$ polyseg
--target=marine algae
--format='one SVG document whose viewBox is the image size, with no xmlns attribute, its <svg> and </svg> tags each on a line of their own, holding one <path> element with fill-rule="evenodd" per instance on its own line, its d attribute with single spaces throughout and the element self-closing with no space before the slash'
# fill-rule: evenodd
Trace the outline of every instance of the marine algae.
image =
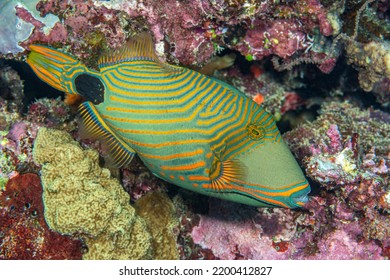
<svg viewBox="0 0 390 280">
<path fill-rule="evenodd" d="M 73 140 L 68 133 L 56 130 L 41 128 L 38 133 L 34 146 L 33 154 L 35 162 L 42 164 L 41 177 L 43 188 L 43 199 L 45 210 L 45 218 L 50 228 L 63 234 L 78 234 L 83 237 L 88 247 L 88 252 L 83 255 L 83 259 L 149 259 L 153 257 L 151 243 L 151 236 L 144 220 L 135 214 L 135 210 L 129 203 L 130 197 L 122 188 L 116 179 L 111 178 L 109 170 L 98 166 L 98 153 L 93 150 L 83 150 L 77 142 Z"/>
</svg>

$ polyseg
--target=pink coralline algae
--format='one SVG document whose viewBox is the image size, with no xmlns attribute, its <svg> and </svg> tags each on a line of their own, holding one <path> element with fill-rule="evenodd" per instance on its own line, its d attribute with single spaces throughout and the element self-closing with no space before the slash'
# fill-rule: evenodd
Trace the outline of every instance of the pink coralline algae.
<svg viewBox="0 0 390 280">
<path fill-rule="evenodd" d="M 355 221 L 359 227 L 359 242 L 366 242 L 374 240 L 383 248 L 389 247 L 390 238 L 389 215 L 390 206 L 389 193 L 389 165 L 390 145 L 388 137 L 390 130 L 387 114 L 379 111 L 369 110 L 364 111 L 346 102 L 341 104 L 333 102 L 323 106 L 321 116 L 313 123 L 304 125 L 291 132 L 287 133 L 286 139 L 298 157 L 303 160 L 308 176 L 320 183 L 323 189 L 320 194 L 320 198 L 314 199 L 306 206 L 315 216 L 323 206 L 318 203 L 319 199 L 325 199 L 328 210 L 336 219 L 330 222 L 336 226 L 341 220 L 347 224 Z M 305 143 L 300 142 L 302 137 L 306 137 Z"/>
<path fill-rule="evenodd" d="M 43 98 L 36 101 L 30 105 L 28 109 L 27 118 L 29 121 L 41 124 L 45 124 L 45 126 L 53 128 L 58 127 L 64 126 L 62 125 L 71 121 L 73 116 L 74 116 L 71 112 L 70 107 L 65 104 L 60 98 L 54 99 Z"/>
<path fill-rule="evenodd" d="M 125 39 L 125 33 L 124 29 L 127 21 L 126 17 L 119 11 L 115 11 L 102 7 L 97 7 L 93 5 L 92 1 L 41 1 L 36 5 L 42 16 L 49 14 L 59 15 L 63 20 L 62 23 L 55 26 L 56 30 L 53 30 L 53 35 L 46 36 L 40 32 L 34 33 L 27 44 L 30 44 L 35 41 L 46 42 L 52 45 L 70 45 L 73 53 L 77 54 L 81 57 L 88 57 L 91 53 L 91 51 L 99 53 L 103 47 L 116 48 L 122 45 Z"/>
<path fill-rule="evenodd" d="M 68 129 L 72 129 L 72 125 L 64 125 L 70 122 L 71 116 L 69 108 L 63 102 L 58 99 L 41 99 L 30 105 L 27 117 L 24 119 L 15 120 L 10 126 L 9 131 L 3 135 L 0 135 L 0 139 L 4 140 L 0 144 L 0 149 L 7 153 L 12 153 L 14 157 L 19 159 L 18 162 L 32 162 L 32 145 L 38 130 L 41 126 L 61 128 L 67 127 Z"/>
<path fill-rule="evenodd" d="M 20 172 L 31 172 L 37 170 L 37 166 L 32 162 L 32 145 L 36 135 L 37 130 L 39 126 L 22 120 L 19 120 L 12 124 L 9 131 L 3 131 L 2 136 L 0 133 L 0 190 L 6 182 Z"/>
<path fill-rule="evenodd" d="M 83 248 L 82 242 L 76 238 L 68 236 L 64 236 L 50 230 L 45 222 L 43 213 L 44 209 L 42 199 L 42 188 L 40 184 L 40 178 L 35 174 L 24 174 L 15 177 L 8 182 L 5 189 L 1 194 L 0 199 L 0 259 L 6 260 L 13 259 L 81 259 Z"/>
<path fill-rule="evenodd" d="M 195 243 L 200 245 L 204 250 L 209 249 L 214 256 L 220 259 L 382 259 L 386 257 L 382 252 L 384 245 L 378 245 L 376 239 L 366 235 L 363 225 L 356 221 L 357 215 L 350 216 L 348 220 L 338 217 L 332 217 L 333 210 L 329 210 L 328 206 L 323 199 L 314 198 L 307 206 L 309 212 L 284 209 L 258 209 L 244 208 L 239 205 L 222 202 L 215 200 L 211 200 L 208 215 L 200 215 L 200 222 L 192 229 L 192 237 Z"/>
<path fill-rule="evenodd" d="M 288 20 L 281 20 L 267 23 L 265 23 L 259 20 L 259 22 L 255 23 L 256 28 L 254 29 L 248 30 L 244 39 L 244 43 L 238 49 L 243 53 L 252 55 L 254 59 L 260 60 L 264 57 L 272 54 L 276 54 L 282 58 L 290 57 L 297 51 L 305 48 L 304 43 L 306 40 L 304 32 L 300 31 L 299 24 Z"/>
<path fill-rule="evenodd" d="M 134 158 L 129 166 L 121 170 L 122 180 L 122 185 L 125 190 L 130 194 L 132 201 L 137 201 L 141 197 L 147 193 L 151 191 L 160 189 L 160 190 L 164 188 L 165 182 L 155 177 L 151 173 L 143 164 L 138 158 Z"/>
<path fill-rule="evenodd" d="M 288 85 L 275 79 L 272 72 L 264 70 L 261 65 L 255 63 L 250 66 L 251 73 L 247 74 L 243 74 L 237 67 L 233 66 L 227 69 L 218 71 L 215 75 L 222 80 L 227 80 L 250 97 L 255 100 L 257 95 L 261 94 L 262 98 L 261 106 L 265 107 L 267 111 L 271 112 L 278 121 L 282 115 L 289 111 L 298 109 L 305 105 L 308 101 L 303 98 Z"/>
<path fill-rule="evenodd" d="M 387 42 L 380 39 L 389 37 L 389 31 L 382 19 L 374 16 L 383 14 L 386 9 L 382 3 L 370 6 L 374 1 L 339 1 L 334 2 L 314 0 L 282 1 L 254 1 L 203 0 L 187 1 L 168 0 L 163 2 L 151 0 L 139 1 L 83 1 L 77 0 L 69 1 L 50 0 L 46 1 L 29 1 L 29 6 L 18 5 L 15 1 L 8 1 L 7 6 L 13 16 L 11 26 L 19 23 L 28 24 L 31 29 L 31 34 L 24 35 L 11 51 L 11 55 L 18 56 L 25 53 L 16 50 L 28 49 L 29 44 L 43 44 L 63 49 L 82 59 L 89 66 L 96 67 L 97 58 L 104 52 L 122 46 L 126 40 L 135 34 L 147 30 L 153 34 L 156 51 L 161 58 L 171 63 L 189 66 L 202 66 L 224 49 L 238 52 L 249 60 L 260 60 L 272 56 L 273 67 L 280 71 L 291 69 L 300 64 L 313 63 L 324 73 L 331 73 L 344 48 L 348 61 L 357 68 L 361 77 L 360 86 L 367 91 L 376 90 L 381 100 L 387 100 L 386 89 L 389 67 L 386 63 L 389 50 Z M 3 32 L 8 39 L 9 29 Z M 0 53 L 0 56 L 9 57 L 7 53 Z M 361 50 L 372 45 L 371 50 Z M 378 55 L 378 50 L 382 50 L 382 54 Z M 376 60 L 384 62 L 378 64 Z M 4 45 L 9 43 L 6 39 Z"/>
<path fill-rule="evenodd" d="M 148 29 L 154 34 L 158 51 L 171 61 L 185 65 L 200 65 L 206 62 L 223 47 L 227 47 L 258 59 L 274 54 L 282 58 L 287 58 L 293 55 L 298 51 L 307 49 L 310 44 L 310 36 L 318 30 L 324 36 L 331 36 L 332 28 L 327 18 L 327 10 L 316 0 L 302 0 L 289 3 L 277 3 L 273 1 L 237 1 L 215 0 L 211 1 L 199 0 L 188 2 L 183 2 L 172 0 L 162 2 L 149 0 L 143 1 L 66 1 L 51 0 L 39 1 L 36 6 L 41 16 L 54 15 L 61 19 L 49 30 L 44 30 L 45 24 L 31 15 L 31 12 L 24 7 L 17 7 L 17 16 L 34 27 L 31 36 L 19 44 L 25 48 L 31 43 L 46 43 L 57 47 L 63 46 L 79 57 L 89 58 L 103 49 L 116 48 L 123 44 L 126 38 L 142 30 Z"/>
<path fill-rule="evenodd" d="M 291 210 L 272 209 L 260 210 L 264 213 L 258 213 L 255 208 L 243 207 L 237 204 L 223 202 L 212 199 L 210 203 L 208 216 L 201 214 L 199 224 L 192 229 L 192 237 L 195 243 L 200 245 L 204 248 L 210 249 L 217 258 L 222 259 L 287 259 L 293 250 L 291 246 L 289 252 L 284 254 L 274 247 L 275 242 L 290 242 L 291 238 L 296 232 L 296 228 Z M 285 211 L 289 213 L 285 215 Z"/>
</svg>

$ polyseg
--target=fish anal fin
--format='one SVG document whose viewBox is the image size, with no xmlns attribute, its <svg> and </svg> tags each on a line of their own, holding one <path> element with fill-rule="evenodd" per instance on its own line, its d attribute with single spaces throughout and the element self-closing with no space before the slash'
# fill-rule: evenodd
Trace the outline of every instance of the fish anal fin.
<svg viewBox="0 0 390 280">
<path fill-rule="evenodd" d="M 80 104 L 86 100 L 80 95 L 76 94 L 65 93 L 65 98 L 64 103 L 68 105 L 76 108 L 79 107 Z"/>
<path fill-rule="evenodd" d="M 83 102 L 79 107 L 79 111 L 82 120 L 81 127 L 82 134 L 87 135 L 90 137 L 100 140 L 110 156 L 106 158 L 106 162 L 109 166 L 119 168 L 128 165 L 131 161 L 136 153 L 132 148 L 119 137 L 111 129 L 100 116 L 93 104 L 90 102 Z"/>
</svg>

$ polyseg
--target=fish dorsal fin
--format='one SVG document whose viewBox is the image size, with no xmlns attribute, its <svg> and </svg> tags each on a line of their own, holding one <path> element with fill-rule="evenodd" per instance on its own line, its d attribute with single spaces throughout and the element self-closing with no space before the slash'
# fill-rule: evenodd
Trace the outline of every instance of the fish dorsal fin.
<svg viewBox="0 0 390 280">
<path fill-rule="evenodd" d="M 158 57 L 155 52 L 152 36 L 148 32 L 144 32 L 139 34 L 128 40 L 128 42 L 122 47 L 116 50 L 107 52 L 100 57 L 98 63 L 100 69 L 117 64 L 125 62 L 138 61 L 152 61 L 156 63 L 164 69 L 168 71 L 180 72 L 182 68 L 176 66 L 170 65 L 161 61 Z"/>
<path fill-rule="evenodd" d="M 104 147 L 108 149 L 109 157 L 106 158 L 107 164 L 110 166 L 118 168 L 125 166 L 129 164 L 133 158 L 136 152 L 130 147 L 119 137 L 111 129 L 100 116 L 95 107 L 91 102 L 83 102 L 79 107 L 79 112 L 82 118 L 81 128 L 83 133 L 94 138 L 99 140 L 103 142 Z"/>
</svg>

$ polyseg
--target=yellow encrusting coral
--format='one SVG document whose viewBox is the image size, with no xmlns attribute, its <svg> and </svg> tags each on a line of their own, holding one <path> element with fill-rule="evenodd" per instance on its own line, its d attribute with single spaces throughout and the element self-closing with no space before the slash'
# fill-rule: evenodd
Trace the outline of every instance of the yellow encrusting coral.
<svg viewBox="0 0 390 280">
<path fill-rule="evenodd" d="M 353 64 L 355 68 L 359 69 L 359 83 L 363 90 L 367 91 L 371 91 L 375 83 L 380 81 L 385 78 L 390 79 L 390 44 L 386 43 L 372 41 L 366 44 L 351 42 L 346 46 L 346 50 L 348 61 L 348 63 Z"/>
<path fill-rule="evenodd" d="M 99 166 L 98 153 L 93 150 L 85 150 L 65 132 L 51 129 L 41 128 L 35 141 L 33 155 L 36 162 L 43 165 L 41 173 L 41 179 L 43 187 L 43 198 L 45 209 L 45 218 L 50 228 L 63 234 L 78 234 L 83 237 L 89 250 L 82 258 L 87 259 L 148 259 L 153 258 L 153 249 L 151 245 L 151 235 L 145 221 L 135 213 L 135 209 L 129 203 L 130 197 L 122 188 L 118 181 L 111 177 L 109 170 Z"/>
<path fill-rule="evenodd" d="M 135 205 L 136 211 L 146 222 L 150 230 L 152 237 L 152 243 L 155 259 L 180 259 L 176 245 L 177 236 L 174 235 L 173 230 L 178 224 L 175 207 L 167 195 L 162 192 L 156 191 L 147 194 L 138 200 Z"/>
</svg>

